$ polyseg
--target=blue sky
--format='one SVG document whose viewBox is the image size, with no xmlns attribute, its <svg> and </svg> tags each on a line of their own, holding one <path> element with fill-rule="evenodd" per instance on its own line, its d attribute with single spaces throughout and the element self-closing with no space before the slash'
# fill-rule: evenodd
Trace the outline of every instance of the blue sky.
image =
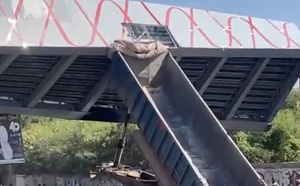
<svg viewBox="0 0 300 186">
<path fill-rule="evenodd" d="M 178 6 L 191 7 L 208 10 L 227 13 L 251 16 L 262 18 L 277 20 L 296 23 L 300 29 L 300 0 L 143 0 L 144 2 L 148 2 L 174 5 Z"/>
</svg>

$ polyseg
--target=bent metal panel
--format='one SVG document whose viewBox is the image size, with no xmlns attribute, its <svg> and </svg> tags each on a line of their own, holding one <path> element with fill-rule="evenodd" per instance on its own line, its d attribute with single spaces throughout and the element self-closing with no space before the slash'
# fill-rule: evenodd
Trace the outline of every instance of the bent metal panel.
<svg viewBox="0 0 300 186">
<path fill-rule="evenodd" d="M 20 122 L 20 118 L 19 116 L 7 115 L 0 115 L 0 164 L 7 164 L 24 163 L 25 161 L 23 145 L 22 138 L 21 126 Z"/>
</svg>

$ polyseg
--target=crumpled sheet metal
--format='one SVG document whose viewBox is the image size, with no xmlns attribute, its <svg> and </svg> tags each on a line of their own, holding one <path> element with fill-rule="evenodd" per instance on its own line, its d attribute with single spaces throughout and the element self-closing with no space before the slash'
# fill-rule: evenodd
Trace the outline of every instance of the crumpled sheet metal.
<svg viewBox="0 0 300 186">
<path fill-rule="evenodd" d="M 153 58 L 157 57 L 168 50 L 168 47 L 157 41 L 153 42 L 145 43 L 135 43 L 131 41 L 123 40 L 115 40 L 112 45 L 109 51 L 108 52 L 108 57 L 112 59 L 113 52 L 114 54 L 117 50 L 123 54 L 139 59 L 146 59 Z"/>
</svg>

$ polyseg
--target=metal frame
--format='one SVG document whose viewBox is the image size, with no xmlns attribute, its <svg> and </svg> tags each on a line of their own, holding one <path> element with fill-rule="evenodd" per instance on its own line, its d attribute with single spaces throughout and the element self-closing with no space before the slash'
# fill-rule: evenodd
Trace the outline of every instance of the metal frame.
<svg viewBox="0 0 300 186">
<path fill-rule="evenodd" d="M 109 47 L 54 47 L 56 46 L 50 47 L 33 47 L 29 46 L 27 47 L 23 47 L 17 46 L 19 47 L 7 46 L 0 46 L 0 55 L 43 55 L 68 56 L 77 55 L 102 56 L 106 56 L 108 53 Z"/>
<path fill-rule="evenodd" d="M 169 48 L 169 52 L 170 51 L 174 57 L 180 56 L 181 57 L 222 57 L 226 56 L 235 57 L 248 57 L 267 58 L 265 57 L 274 58 L 300 58 L 300 49 L 230 49 L 208 48 Z M 75 54 L 79 56 L 80 55 L 106 56 L 108 53 L 109 47 L 30 47 L 25 47 L 1 46 L 0 47 L 0 55 L 73 55 Z"/>
<path fill-rule="evenodd" d="M 292 72 L 290 73 L 289 78 L 295 80 L 293 81 L 291 81 L 285 82 L 284 86 L 280 89 L 280 93 L 282 94 L 277 94 L 277 97 L 273 100 L 271 106 L 270 104 L 270 108 L 274 108 L 273 109 L 269 111 L 266 115 L 266 121 L 271 121 L 274 116 L 275 116 L 283 102 L 284 102 L 290 91 L 294 85 L 294 83 L 292 82 L 296 82 L 299 76 L 300 64 L 300 60 L 299 58 L 296 62 L 295 60 L 296 63 L 295 67 L 294 67 Z M 282 96 L 279 96 L 280 95 Z"/>
<path fill-rule="evenodd" d="M 27 100 L 25 106 L 29 107 L 33 107 L 37 104 L 50 89 L 61 76 L 74 61 L 77 57 L 78 56 L 75 55 L 71 56 L 63 56 L 56 64 L 52 69 L 45 77 L 43 80 L 38 86 L 31 94 Z"/>
<path fill-rule="evenodd" d="M 273 58 L 300 58 L 300 49 L 233 49 L 211 48 L 169 48 L 170 51 L 174 57 L 178 56 L 185 57 L 185 56 L 190 57 L 239 57 L 247 57 L 266 58 L 266 57 Z"/>
<path fill-rule="evenodd" d="M 300 51 L 299 49 L 290 50 L 280 49 L 210 49 L 181 48 L 177 49 L 170 49 L 170 51 L 175 57 L 179 56 L 180 58 L 179 64 L 182 64 L 182 68 L 186 70 L 186 75 L 192 79 L 195 87 L 199 90 L 200 95 L 204 94 L 206 97 L 214 96 L 210 89 L 209 93 L 206 91 L 210 84 L 213 82 L 217 83 L 220 88 L 226 91 L 226 86 L 220 86 L 220 77 L 215 82 L 214 77 L 218 75 L 218 72 L 222 71 L 222 67 L 226 71 L 224 64 L 226 65 L 226 61 L 223 65 L 218 66 L 211 64 L 205 72 L 201 72 L 198 68 L 198 73 L 205 73 L 196 82 L 194 77 L 197 70 L 198 66 L 192 67 L 187 67 L 184 63 L 199 65 L 200 66 L 202 62 L 201 60 L 207 58 L 240 58 L 242 63 L 243 58 L 255 61 L 258 58 L 264 59 L 268 58 L 269 61 L 278 61 L 282 60 L 283 64 L 287 59 L 292 63 L 299 63 Z M 253 67 L 243 84 L 239 85 L 238 92 L 234 92 L 235 97 L 231 95 L 226 98 L 217 98 L 221 101 L 210 100 L 213 107 L 216 103 L 221 105 L 226 101 L 226 106 L 219 106 L 223 108 L 221 109 L 213 111 L 219 119 L 225 119 L 227 120 L 232 119 L 236 113 L 237 117 L 244 120 L 245 116 L 254 121 L 269 122 L 272 120 L 276 112 L 271 105 L 266 106 L 266 112 L 257 112 L 257 115 L 253 115 L 251 110 L 253 106 L 249 103 L 249 108 L 246 109 L 249 115 L 243 114 L 243 110 L 240 110 L 241 107 L 245 108 L 242 104 L 250 92 L 251 88 L 258 80 L 262 71 L 266 68 L 267 62 L 266 60 L 259 69 L 259 62 L 254 69 Z M 279 104 L 277 111 L 286 97 L 288 92 L 292 89 L 293 85 L 296 81 L 295 77 L 285 77 L 290 85 L 276 85 L 278 89 L 283 89 L 279 92 L 275 93 L 272 96 L 276 95 L 277 99 L 273 101 Z M 266 113 L 268 116 L 269 112 L 275 112 L 266 119 Z M 296 68 L 295 73 L 300 73 L 300 69 Z M 265 90 L 261 89 L 259 90 L 263 95 Z M 242 70 L 236 73 L 244 73 Z M 215 67 L 215 69 L 211 70 L 210 67 Z M 196 62 L 197 58 L 201 62 Z M 211 106 L 209 101 L 206 103 Z M 237 86 L 235 83 L 232 87 Z M 210 74 L 206 72 L 210 70 Z M 269 69 L 274 67 L 270 66 Z M 214 61 L 208 63 L 214 63 Z M 280 67 L 279 65 L 275 69 Z"/>
<path fill-rule="evenodd" d="M 109 83 L 108 82 L 110 77 L 111 79 L 112 75 L 110 71 L 107 71 L 99 80 L 94 86 L 93 88 L 85 97 L 80 103 L 77 107 L 77 109 L 81 111 L 85 111 L 85 112 L 90 110 L 96 102 L 101 96 L 104 93 L 107 88 Z"/>
<path fill-rule="evenodd" d="M 147 35 L 149 41 L 145 41 L 148 42 L 154 41 L 152 37 L 150 35 L 146 27 L 151 27 L 164 28 L 169 36 L 173 46 L 170 47 L 178 47 L 178 44 L 173 36 L 170 31 L 168 27 L 164 25 L 147 24 L 137 23 L 122 23 L 122 26 L 125 27 L 128 33 L 128 34 L 134 42 L 138 42 L 140 41 L 140 37 L 144 35 Z M 141 36 L 137 38 L 135 34 L 133 33 L 132 26 L 136 26 L 134 25 L 142 26 L 144 29 L 145 30 Z M 159 40 L 159 42 L 163 43 L 164 45 L 164 42 Z M 132 33 L 129 33 L 130 32 Z"/>
<path fill-rule="evenodd" d="M 79 111 L 75 111 L 71 106 L 65 105 L 52 104 L 38 103 L 35 108 L 23 107 L 21 102 L 11 101 L 6 101 L 0 100 L 0 113 L 5 114 L 12 114 L 12 113 L 20 115 L 30 115 L 48 117 L 60 118 L 80 120 L 102 121 L 109 122 L 120 122 L 124 112 L 122 109 L 104 108 L 99 107 L 93 108 L 88 112 Z"/>
<path fill-rule="evenodd" d="M 232 101 L 232 102 L 228 107 L 225 113 L 225 119 L 228 120 L 232 119 L 236 111 L 241 104 L 244 99 L 249 92 L 256 81 L 257 80 L 264 69 L 269 62 L 271 58 L 267 58 L 255 64 L 253 68 L 247 76 L 246 80 L 244 81 L 242 85 L 239 89 Z"/>
<path fill-rule="evenodd" d="M 271 129 L 272 125 L 272 123 L 260 122 L 253 122 L 245 120 L 246 121 L 240 120 L 221 120 L 220 122 L 226 130 L 235 131 L 268 131 Z"/>
<path fill-rule="evenodd" d="M 115 77 L 107 69 L 106 73 L 99 78 L 97 82 L 93 85 L 93 89 L 86 93 L 78 104 L 63 103 L 57 104 L 46 102 L 41 103 L 40 101 L 57 81 L 64 73 L 77 57 L 86 56 L 95 56 L 100 57 L 107 56 L 109 47 L 25 47 L 10 47 L 2 46 L 0 49 L 0 75 L 5 73 L 6 69 L 19 57 L 23 55 L 40 56 L 56 56 L 61 57 L 61 61 L 57 61 L 52 69 L 43 79 L 35 89 L 29 95 L 24 102 L 10 100 L 12 98 L 7 98 L 8 100 L 0 100 L 0 113 L 15 114 L 22 114 L 46 116 L 64 118 L 119 122 L 119 110 L 115 110 L 107 108 L 95 109 L 97 105 L 95 105 L 101 96 L 106 90 L 110 79 Z M 178 59 L 179 64 L 183 62 L 185 57 L 211 57 L 218 58 L 218 61 L 213 61 L 214 64 L 209 65 L 206 73 L 196 86 L 201 94 L 205 91 L 209 84 L 223 66 L 227 58 L 238 57 L 260 58 L 264 59 L 269 58 L 288 58 L 298 63 L 287 83 L 281 88 L 281 92 L 277 94 L 277 99 L 273 101 L 272 105 L 267 108 L 271 108 L 267 114 L 268 120 L 262 122 L 237 120 L 230 120 L 237 109 L 255 82 L 259 75 L 266 65 L 267 61 L 261 65 L 257 64 L 250 73 L 244 84 L 237 93 L 231 104 L 225 112 L 225 116 L 218 119 L 226 119 L 221 121 L 226 129 L 231 130 L 235 129 L 246 130 L 266 130 L 271 120 L 274 116 L 287 95 L 297 77 L 300 70 L 300 50 L 296 49 L 223 49 L 169 48 L 170 52 Z"/>
<path fill-rule="evenodd" d="M 0 61 L 1 61 L 0 68 L 0 76 L 9 66 L 9 65 L 19 56 L 15 54 L 13 55 L 7 55 L 1 56 Z"/>
<path fill-rule="evenodd" d="M 204 76 L 206 78 L 199 78 L 199 80 L 196 86 L 196 89 L 199 90 L 199 94 L 202 95 L 211 82 L 220 70 L 224 64 L 227 60 L 227 57 L 223 57 L 223 58 L 215 60 L 216 61 L 211 62 L 207 68 L 206 72 Z"/>
<path fill-rule="evenodd" d="M 22 102 L 0 100 L 0 113 L 3 114 L 35 115 L 36 116 L 48 117 L 61 118 L 79 120 L 99 121 L 112 122 L 118 123 L 124 121 L 124 113 L 127 111 L 124 109 L 119 109 L 99 107 L 94 107 L 86 111 L 78 111 L 74 110 L 72 106 L 68 105 L 38 103 L 35 108 L 22 107 Z M 220 122 L 226 130 L 241 130 L 260 131 L 264 131 L 269 130 L 271 124 L 269 123 L 238 120 L 220 120 Z M 137 121 L 130 117 L 129 123 L 136 123 Z"/>
<path fill-rule="evenodd" d="M 300 165 L 300 163 L 296 162 L 288 162 L 286 163 L 272 163 L 256 164 L 252 164 L 255 169 L 299 169 Z"/>
</svg>

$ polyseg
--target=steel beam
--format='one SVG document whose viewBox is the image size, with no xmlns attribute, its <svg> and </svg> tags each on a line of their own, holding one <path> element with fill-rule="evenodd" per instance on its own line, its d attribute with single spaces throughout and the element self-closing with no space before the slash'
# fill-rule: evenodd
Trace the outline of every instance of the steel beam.
<svg viewBox="0 0 300 186">
<path fill-rule="evenodd" d="M 124 109 L 118 109 L 99 107 L 92 107 L 88 112 L 78 111 L 74 111 L 73 105 L 64 105 L 54 104 L 38 103 L 35 108 L 23 107 L 23 103 L 9 100 L 0 100 L 0 113 L 5 114 L 9 114 L 28 115 L 37 116 L 58 118 L 80 120 L 96 121 L 111 122 L 117 122 L 119 123 L 124 121 L 124 113 L 127 111 Z M 242 130 L 259 131 L 263 131 L 267 130 L 270 125 L 269 123 L 257 122 L 246 121 L 240 120 L 221 120 L 220 122 L 225 129 L 230 130 Z M 131 117 L 129 123 L 135 123 L 137 122 L 133 119 Z"/>
<path fill-rule="evenodd" d="M 184 48 L 180 47 L 182 48 L 169 48 L 169 50 L 172 54 L 174 56 L 181 55 L 179 56 L 186 57 L 220 57 L 229 56 L 233 58 L 236 57 L 248 57 L 263 58 L 267 57 L 274 58 L 300 58 L 300 50 L 298 49 L 262 49 L 264 48 L 256 49 L 235 49 L 231 48 L 227 49 L 219 48 Z"/>
<path fill-rule="evenodd" d="M 198 91 L 200 95 L 202 95 L 214 78 L 220 70 L 221 68 L 227 60 L 226 56 L 225 58 L 224 56 L 223 58 L 212 61 L 208 66 L 206 71 L 204 75 L 203 74 L 204 78 L 202 77 L 199 78 L 196 88 Z"/>
<path fill-rule="evenodd" d="M 94 107 L 89 111 L 91 112 L 74 111 L 71 106 L 66 105 L 52 104 L 38 103 L 35 108 L 26 107 L 22 107 L 22 103 L 20 102 L 4 100 L 0 100 L 0 113 L 5 114 L 10 114 L 27 115 L 47 117 L 80 120 L 100 121 L 109 122 L 120 122 L 124 118 L 124 114 L 125 110 L 123 109 L 117 109 L 98 107 Z"/>
<path fill-rule="evenodd" d="M 74 55 L 72 56 L 63 56 L 56 64 L 49 73 L 45 76 L 43 80 L 38 86 L 31 94 L 27 100 L 26 101 L 25 105 L 28 107 L 35 107 L 35 106 L 38 102 L 50 89 L 56 82 L 65 71 L 73 62 L 77 57 L 78 56 Z"/>
<path fill-rule="evenodd" d="M 271 58 L 300 58 L 300 54 L 299 49 L 247 49 L 237 49 L 229 48 L 231 49 L 213 48 L 184 48 L 169 48 L 169 50 L 173 56 L 188 57 L 222 57 L 226 56 L 235 57 L 256 57 L 263 58 L 267 56 Z M 53 55 L 57 56 L 62 55 L 83 55 L 106 56 L 110 47 L 45 47 L 33 47 L 29 46 L 25 48 L 20 46 L 0 46 L 0 55 Z"/>
<path fill-rule="evenodd" d="M 266 116 L 266 121 L 270 121 L 273 118 L 280 108 L 288 95 L 292 89 L 294 85 L 294 84 L 299 76 L 300 70 L 300 61 L 298 58 L 298 60 L 294 62 L 296 63 L 294 67 L 290 73 L 289 74 L 288 81 L 284 83 L 282 87 L 280 89 L 275 98 L 272 102 L 268 109 Z"/>
<path fill-rule="evenodd" d="M 259 164 L 261 163 L 257 164 L 252 164 L 255 169 L 299 169 L 300 165 L 300 163 L 298 162 L 284 162 L 282 163 L 269 163 Z"/>
<path fill-rule="evenodd" d="M 105 91 L 107 89 L 110 76 L 111 76 L 111 74 L 110 70 L 106 72 L 102 75 L 98 82 L 96 83 L 92 89 L 84 98 L 79 104 L 77 108 L 77 110 L 84 111 L 89 111 L 92 107 Z"/>
<path fill-rule="evenodd" d="M 25 48 L 20 46 L 16 47 L 17 46 L 0 46 L 0 55 L 49 55 L 58 56 L 63 55 L 67 56 L 76 55 L 82 55 L 103 56 L 107 56 L 108 51 L 109 47 L 58 47 L 50 47 L 46 46 L 40 47 L 35 47 L 29 46 Z"/>
<path fill-rule="evenodd" d="M 178 52 L 177 56 L 174 56 L 174 59 L 177 60 L 175 61 L 179 63 L 181 61 L 182 57 Z"/>
<path fill-rule="evenodd" d="M 227 120 L 232 119 L 236 111 L 242 103 L 245 98 L 257 80 L 263 71 L 270 60 L 270 58 L 267 58 L 263 60 L 256 63 L 253 67 L 245 80 L 242 84 L 238 91 L 236 92 L 234 97 L 228 107 L 225 113 L 225 119 Z"/>
<path fill-rule="evenodd" d="M 3 55 L 5 56 L 1 56 L 0 61 L 1 62 L 0 65 L 0 75 L 3 74 L 3 73 L 9 66 L 18 56 L 19 55 Z"/>
<path fill-rule="evenodd" d="M 237 131 L 266 131 L 270 130 L 272 125 L 271 123 L 263 122 L 254 122 L 250 121 L 236 120 L 222 120 L 220 121 L 222 125 L 226 130 Z"/>
</svg>

